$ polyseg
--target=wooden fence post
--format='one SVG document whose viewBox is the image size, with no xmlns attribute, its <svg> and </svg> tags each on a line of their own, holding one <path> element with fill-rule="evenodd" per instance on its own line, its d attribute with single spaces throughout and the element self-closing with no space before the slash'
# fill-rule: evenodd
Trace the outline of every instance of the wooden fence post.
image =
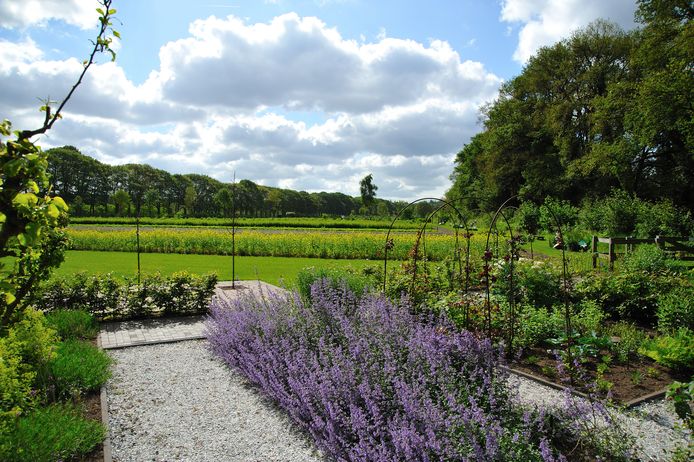
<svg viewBox="0 0 694 462">
<path fill-rule="evenodd" d="M 616 260 L 615 249 L 615 245 L 612 238 L 609 238 L 608 247 L 608 248 L 609 269 L 613 271 L 614 264 L 615 258 Z"/>
<path fill-rule="evenodd" d="M 594 269 L 597 268 L 598 252 L 597 254 L 598 242 L 598 238 L 597 234 L 592 236 L 591 244 L 592 260 Z"/>
</svg>

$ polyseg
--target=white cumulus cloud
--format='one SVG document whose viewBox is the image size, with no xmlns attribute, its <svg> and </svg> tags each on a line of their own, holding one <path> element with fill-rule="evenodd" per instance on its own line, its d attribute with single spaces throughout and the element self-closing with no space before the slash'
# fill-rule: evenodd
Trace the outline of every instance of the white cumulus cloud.
<svg viewBox="0 0 694 462">
<path fill-rule="evenodd" d="M 88 29 L 94 27 L 97 17 L 96 9 L 101 5 L 95 0 L 3 0 L 0 4 L 0 27 L 13 29 L 18 28 L 25 28 L 29 26 L 44 25 L 50 20 L 60 20 L 83 29 Z"/>
<path fill-rule="evenodd" d="M 525 63 L 539 48 L 550 45 L 569 36 L 578 29 L 586 26 L 594 20 L 601 18 L 614 22 L 627 29 L 633 27 L 634 23 L 633 18 L 636 7 L 635 0 L 502 0 L 501 20 L 510 23 L 520 24 L 520 30 L 518 34 L 518 45 L 512 58 L 521 63 Z"/>
</svg>

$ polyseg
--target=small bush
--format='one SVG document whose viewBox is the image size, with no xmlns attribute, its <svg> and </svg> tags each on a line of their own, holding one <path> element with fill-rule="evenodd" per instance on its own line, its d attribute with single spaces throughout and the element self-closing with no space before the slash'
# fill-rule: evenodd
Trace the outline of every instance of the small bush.
<svg viewBox="0 0 694 462">
<path fill-rule="evenodd" d="M 681 327 L 694 331 L 694 287 L 690 286 L 683 286 L 658 296 L 657 304 L 658 330 L 662 333 L 670 333 Z"/>
<path fill-rule="evenodd" d="M 47 322 L 50 327 L 56 330 L 57 334 L 62 340 L 77 339 L 92 339 L 96 337 L 99 331 L 98 324 L 92 315 L 86 311 L 82 310 L 60 310 L 49 313 L 46 317 Z"/>
<path fill-rule="evenodd" d="M 564 330 L 564 318 L 560 310 L 552 310 L 545 307 L 537 307 L 530 305 L 526 305 L 518 307 L 518 314 L 516 336 L 514 343 L 514 348 L 525 348 L 537 345 L 541 343 L 546 339 L 558 336 Z"/>
<path fill-rule="evenodd" d="M 560 280 L 560 274 L 550 265 L 539 262 L 534 262 L 530 264 L 518 262 L 517 266 L 518 278 L 517 283 L 520 289 L 522 300 L 529 304 L 536 306 L 551 307 L 561 301 Z"/>
<path fill-rule="evenodd" d="M 595 301 L 587 300 L 583 300 L 576 308 L 576 312 L 571 321 L 572 325 L 580 334 L 584 335 L 593 332 L 599 333 L 603 331 L 603 326 L 606 316 L 599 305 Z"/>
<path fill-rule="evenodd" d="M 688 372 L 694 371 L 694 334 L 687 329 L 681 328 L 672 335 L 661 336 L 644 342 L 639 352 L 644 355 L 667 367 Z"/>
<path fill-rule="evenodd" d="M 51 462 L 76 458 L 88 454 L 102 441 L 105 435 L 105 430 L 99 422 L 84 419 L 80 414 L 79 410 L 72 406 L 61 404 L 37 409 L 30 413 L 17 419 L 16 424 L 0 435 L 0 460 L 8 462 Z"/>
<path fill-rule="evenodd" d="M 626 254 L 622 263 L 622 271 L 627 272 L 641 272 L 653 274 L 662 273 L 666 271 L 670 268 L 666 255 L 661 249 L 654 245 L 638 245 L 633 252 Z"/>
<path fill-rule="evenodd" d="M 570 204 L 568 201 L 555 199 L 551 197 L 547 197 L 540 209 L 540 223 L 544 229 L 550 232 L 555 232 L 557 229 L 557 219 L 562 229 L 567 229 L 575 225 L 578 219 L 578 209 Z"/>
<path fill-rule="evenodd" d="M 629 323 L 624 322 L 620 322 L 609 326 L 604 330 L 607 336 L 619 338 L 614 342 L 610 345 L 610 349 L 620 362 L 626 363 L 639 352 L 639 349 L 647 337 L 643 330 Z"/>
<path fill-rule="evenodd" d="M 59 344 L 57 356 L 51 363 L 50 367 L 58 395 L 65 397 L 71 397 L 78 396 L 85 392 L 96 390 L 107 381 L 110 376 L 110 369 L 111 359 L 107 354 L 98 348 L 86 342 L 78 340 L 69 340 Z"/>
<path fill-rule="evenodd" d="M 33 406 L 35 402 L 34 396 L 32 396 L 32 384 L 36 375 L 34 371 L 26 370 L 22 365 L 21 361 L 22 359 L 16 344 L 11 342 L 6 338 L 0 338 L 0 433 L 4 426 L 15 417 Z"/>
</svg>

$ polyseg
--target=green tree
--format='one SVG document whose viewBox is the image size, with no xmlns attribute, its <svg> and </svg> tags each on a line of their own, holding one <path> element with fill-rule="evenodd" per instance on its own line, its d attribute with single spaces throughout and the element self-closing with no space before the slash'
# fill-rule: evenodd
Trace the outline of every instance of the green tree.
<svg viewBox="0 0 694 462">
<path fill-rule="evenodd" d="M 373 182 L 373 174 L 369 174 L 360 181 L 360 192 L 363 205 L 368 209 L 372 206 L 375 200 L 376 192 L 378 188 Z"/>
<path fill-rule="evenodd" d="M 47 277 L 51 269 L 60 264 L 66 240 L 59 226 L 64 225 L 68 207 L 62 198 L 53 195 L 49 182 L 47 154 L 30 140 L 35 136 L 46 133 L 61 116 L 62 111 L 93 63 L 97 53 L 109 52 L 115 60 L 115 52 L 109 47 L 113 39 L 107 35 L 111 32 L 117 38 L 119 33 L 111 29 L 111 17 L 116 11 L 110 8 L 111 0 L 104 0 L 101 4 L 104 8 L 98 8 L 100 28 L 89 57 L 84 63 L 83 69 L 76 82 L 54 112 L 50 101 L 46 100 L 41 108 L 44 113 L 44 122 L 39 128 L 32 130 L 12 131 L 11 123 L 5 119 L 0 126 L 0 257 L 10 257 L 0 264 L 0 326 L 3 330 L 10 324 L 18 319 L 15 314 L 21 312 L 26 306 L 34 286 L 42 279 Z M 11 264 L 13 268 L 5 268 Z"/>
<path fill-rule="evenodd" d="M 115 209 L 115 216 L 124 216 L 126 213 L 126 211 L 132 203 L 130 195 L 123 189 L 120 189 L 115 192 L 111 198 L 113 202 Z"/>
<path fill-rule="evenodd" d="M 197 198 L 197 193 L 195 187 L 192 185 L 190 185 L 185 188 L 185 191 L 183 201 L 185 209 L 185 217 L 189 216 L 192 212 Z"/>
</svg>

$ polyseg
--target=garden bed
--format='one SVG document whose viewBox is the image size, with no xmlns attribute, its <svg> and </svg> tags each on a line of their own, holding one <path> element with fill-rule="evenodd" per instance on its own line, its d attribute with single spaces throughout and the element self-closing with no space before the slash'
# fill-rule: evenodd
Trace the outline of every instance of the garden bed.
<svg viewBox="0 0 694 462">
<path fill-rule="evenodd" d="M 689 381 L 688 376 L 665 367 L 647 358 L 638 358 L 626 363 L 619 363 L 611 364 L 603 373 L 598 373 L 598 362 L 594 360 L 582 364 L 588 383 L 595 383 L 598 387 L 597 394 L 602 397 L 608 397 L 618 404 L 632 406 L 649 399 L 664 395 L 669 385 L 676 381 Z M 568 384 L 560 378 L 557 372 L 557 361 L 553 354 L 548 353 L 546 349 L 536 347 L 528 350 L 521 359 L 510 364 L 511 370 L 524 373 L 543 382 L 548 382 L 560 387 L 564 387 Z M 590 392 L 585 386 L 576 385 L 579 392 Z"/>
</svg>

